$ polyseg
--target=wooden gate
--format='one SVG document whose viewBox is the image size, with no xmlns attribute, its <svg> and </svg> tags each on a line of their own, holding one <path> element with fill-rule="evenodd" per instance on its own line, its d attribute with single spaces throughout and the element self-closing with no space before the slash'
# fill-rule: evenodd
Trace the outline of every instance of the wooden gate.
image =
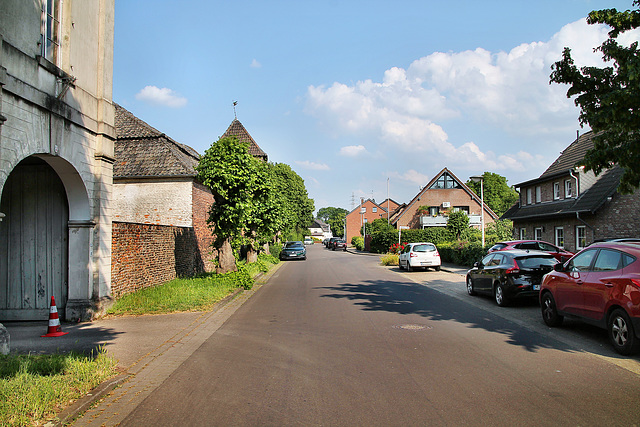
<svg viewBox="0 0 640 427">
<path fill-rule="evenodd" d="M 19 164 L 10 174 L 4 186 L 0 203 L 0 211 L 6 215 L 0 224 L 0 320 L 47 320 L 51 296 L 55 297 L 58 312 L 63 316 L 68 296 L 68 205 L 64 186 L 54 170 L 41 159 L 30 157 Z"/>
</svg>

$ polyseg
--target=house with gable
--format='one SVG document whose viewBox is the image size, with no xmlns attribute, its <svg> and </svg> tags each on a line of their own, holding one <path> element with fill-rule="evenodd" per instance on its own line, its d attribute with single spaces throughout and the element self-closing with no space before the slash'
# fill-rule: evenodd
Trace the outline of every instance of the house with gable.
<svg viewBox="0 0 640 427">
<path fill-rule="evenodd" d="M 0 14 L 0 320 L 40 320 L 48 318 L 52 296 L 61 318 L 68 320 L 88 320 L 111 303 L 111 202 L 114 138 L 114 107 L 112 103 L 114 0 L 65 1 L 61 0 L 2 0 Z"/>
<path fill-rule="evenodd" d="M 239 141 L 244 142 L 248 142 L 249 146 L 248 150 L 251 155 L 266 162 L 268 161 L 268 156 L 258 145 L 239 120 L 235 118 L 225 132 L 221 137 L 222 138 L 230 136 L 235 136 Z"/>
<path fill-rule="evenodd" d="M 312 237 L 321 241 L 325 239 L 333 237 L 330 225 L 318 219 L 314 219 L 312 223 L 309 228 L 310 233 Z"/>
<path fill-rule="evenodd" d="M 399 212 L 395 212 L 391 223 L 399 229 L 417 229 L 437 226 L 446 227 L 449 212 L 462 211 L 469 215 L 469 226 L 481 227 L 483 214 L 485 225 L 493 222 L 499 218 L 486 204 L 482 205 L 480 197 L 462 181 L 449 170 L 444 168 L 432 178 L 430 182 Z"/>
<path fill-rule="evenodd" d="M 117 295 L 165 282 L 174 278 L 214 270 L 213 236 L 206 222 L 213 197 L 209 189 L 197 181 L 195 168 L 200 158 L 199 154 L 189 146 L 177 142 L 135 116 L 124 108 L 115 104 L 116 139 L 113 178 L 113 231 L 111 272 L 113 293 Z"/>
<path fill-rule="evenodd" d="M 514 221 L 514 239 L 531 239 L 548 241 L 573 252 L 580 250 L 596 240 L 629 237 L 640 237 L 640 190 L 628 195 L 618 193 L 617 188 L 623 173 L 622 167 L 616 166 L 604 171 L 597 177 L 593 171 L 587 171 L 576 165 L 594 145 L 593 138 L 594 134 L 590 131 L 576 138 L 539 177 L 514 185 L 520 192 L 520 200 L 501 217 Z"/>
<path fill-rule="evenodd" d="M 368 223 L 372 223 L 375 219 L 382 218 L 386 218 L 387 212 L 382 206 L 378 204 L 372 199 L 368 199 L 364 200 L 361 200 L 361 204 L 346 215 L 345 241 L 350 244 L 353 237 L 360 236 L 360 229 Z"/>
</svg>

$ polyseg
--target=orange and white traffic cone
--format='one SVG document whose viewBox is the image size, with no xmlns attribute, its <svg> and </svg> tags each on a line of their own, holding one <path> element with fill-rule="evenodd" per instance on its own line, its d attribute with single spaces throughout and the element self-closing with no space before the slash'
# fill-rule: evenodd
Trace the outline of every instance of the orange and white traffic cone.
<svg viewBox="0 0 640 427">
<path fill-rule="evenodd" d="M 43 337 L 57 337 L 68 334 L 68 332 L 62 332 L 58 315 L 57 308 L 55 302 L 54 296 L 51 296 L 51 300 L 49 316 L 49 321 L 47 334 L 40 336 Z"/>
</svg>

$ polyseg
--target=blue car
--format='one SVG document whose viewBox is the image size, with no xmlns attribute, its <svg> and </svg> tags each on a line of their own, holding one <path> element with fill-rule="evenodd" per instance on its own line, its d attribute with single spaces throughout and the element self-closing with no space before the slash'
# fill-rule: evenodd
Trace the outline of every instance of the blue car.
<svg viewBox="0 0 640 427">
<path fill-rule="evenodd" d="M 280 260 L 299 259 L 306 260 L 306 249 L 302 241 L 291 241 L 290 242 L 286 242 L 280 254 Z"/>
</svg>

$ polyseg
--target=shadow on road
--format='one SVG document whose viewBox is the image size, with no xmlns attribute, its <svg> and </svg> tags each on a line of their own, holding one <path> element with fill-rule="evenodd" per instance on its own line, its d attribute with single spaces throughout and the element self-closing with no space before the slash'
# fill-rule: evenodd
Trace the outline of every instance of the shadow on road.
<svg viewBox="0 0 640 427">
<path fill-rule="evenodd" d="M 570 352 L 575 349 L 555 339 L 540 334 L 515 324 L 506 319 L 461 300 L 453 298 L 440 292 L 417 284 L 384 280 L 370 280 L 359 283 L 345 283 L 334 286 L 318 288 L 332 292 L 321 296 L 328 298 L 348 299 L 365 310 L 374 311 L 383 311 L 401 314 L 416 314 L 432 321 L 453 321 L 465 324 L 473 328 L 477 328 L 506 335 L 510 344 L 520 346 L 531 352 L 544 348 L 550 348 Z"/>
</svg>

